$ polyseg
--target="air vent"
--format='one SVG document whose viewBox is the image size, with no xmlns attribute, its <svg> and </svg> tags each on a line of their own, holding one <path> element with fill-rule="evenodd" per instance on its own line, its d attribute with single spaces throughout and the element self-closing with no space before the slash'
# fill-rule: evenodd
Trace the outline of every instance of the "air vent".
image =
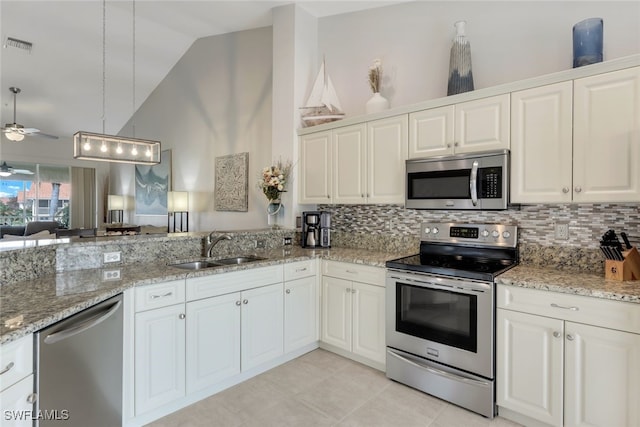
<svg viewBox="0 0 640 427">
<path fill-rule="evenodd" d="M 6 48 L 10 48 L 8 47 L 20 49 L 29 52 L 27 53 L 31 53 L 31 52 L 33 45 L 31 42 L 25 41 L 10 37 L 7 37 L 4 46 Z"/>
</svg>

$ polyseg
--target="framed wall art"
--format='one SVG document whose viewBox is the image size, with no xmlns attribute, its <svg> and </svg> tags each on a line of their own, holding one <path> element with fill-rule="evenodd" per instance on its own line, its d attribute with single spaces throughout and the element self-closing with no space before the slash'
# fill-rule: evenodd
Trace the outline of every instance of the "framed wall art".
<svg viewBox="0 0 640 427">
<path fill-rule="evenodd" d="M 248 178 L 249 152 L 225 156 L 216 157 L 215 162 L 215 184 L 214 203 L 216 211 L 229 211 L 248 212 Z"/>
<path fill-rule="evenodd" d="M 136 215 L 167 215 L 167 194 L 171 186 L 171 150 L 165 150 L 161 152 L 161 163 L 156 165 L 135 165 L 135 211 Z"/>
</svg>

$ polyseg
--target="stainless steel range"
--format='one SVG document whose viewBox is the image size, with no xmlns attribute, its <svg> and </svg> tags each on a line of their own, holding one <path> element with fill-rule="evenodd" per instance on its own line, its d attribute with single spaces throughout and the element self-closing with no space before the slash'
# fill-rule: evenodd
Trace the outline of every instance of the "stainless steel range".
<svg viewBox="0 0 640 427">
<path fill-rule="evenodd" d="M 517 226 L 481 224 L 426 223 L 422 225 L 420 253 L 412 256 L 387 261 L 386 300 L 386 342 L 387 346 L 386 371 L 388 377 L 493 419 L 495 412 L 495 277 L 518 263 Z"/>
</svg>

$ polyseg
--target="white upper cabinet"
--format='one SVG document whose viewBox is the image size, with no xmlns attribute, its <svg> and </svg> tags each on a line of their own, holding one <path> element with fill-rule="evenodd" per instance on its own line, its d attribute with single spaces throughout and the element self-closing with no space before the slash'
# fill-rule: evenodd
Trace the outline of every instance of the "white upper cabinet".
<svg viewBox="0 0 640 427">
<path fill-rule="evenodd" d="M 409 158 L 420 158 L 465 153 L 509 149 L 510 143 L 509 127 L 510 103 L 509 94 L 505 94 L 417 112 L 410 114 Z"/>
<path fill-rule="evenodd" d="M 327 203 L 344 204 L 386 203 L 393 204 L 404 204 L 405 180 L 404 174 L 408 148 L 407 142 L 408 126 L 407 114 L 365 123 L 342 127 L 327 131 L 300 136 L 300 204 L 323 204 Z"/>
<path fill-rule="evenodd" d="M 366 170 L 367 161 L 366 156 L 366 123 L 336 129 L 333 131 L 332 146 L 333 173 L 332 180 L 332 202 L 339 204 L 349 204 L 366 203 L 366 181 L 367 177 Z"/>
<path fill-rule="evenodd" d="M 632 68 L 549 85 L 512 93 L 511 192 L 511 201 L 515 203 L 568 203 L 637 202 L 640 198 L 640 67 Z"/>
<path fill-rule="evenodd" d="M 573 198 L 574 202 L 640 202 L 640 67 L 636 67 L 580 79 L 574 80 L 574 131 L 573 144 L 574 167 Z"/>
<path fill-rule="evenodd" d="M 331 145 L 332 131 L 325 131 L 317 133 L 301 136 L 300 141 L 299 173 L 300 185 L 300 203 L 305 204 L 319 204 L 331 202 Z"/>
<path fill-rule="evenodd" d="M 454 140 L 454 105 L 448 106 L 430 109 L 409 114 L 410 129 L 409 132 L 409 158 L 423 158 L 451 154 Z"/>
<path fill-rule="evenodd" d="M 366 195 L 368 203 L 381 204 L 385 203 L 394 204 L 403 204 L 405 200 L 405 163 L 408 153 L 407 143 L 408 123 L 407 115 L 393 117 L 374 121 L 367 124 L 367 190 Z"/>
<path fill-rule="evenodd" d="M 455 153 L 466 153 L 497 150 L 510 148 L 510 136 L 509 131 L 510 125 L 509 114 L 510 96 L 507 94 L 480 99 L 457 104 L 455 111 L 455 134 L 454 149 Z"/>
<path fill-rule="evenodd" d="M 545 202 L 554 203 L 571 202 L 572 198 L 572 82 L 568 81 L 512 93 L 511 106 L 511 203 L 532 203 Z"/>
</svg>

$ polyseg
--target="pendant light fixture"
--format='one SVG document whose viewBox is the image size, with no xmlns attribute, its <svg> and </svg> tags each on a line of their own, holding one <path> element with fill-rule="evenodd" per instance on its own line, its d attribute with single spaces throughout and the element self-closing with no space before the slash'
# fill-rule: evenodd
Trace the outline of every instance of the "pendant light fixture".
<svg viewBox="0 0 640 427">
<path fill-rule="evenodd" d="M 74 158 L 79 159 L 138 164 L 160 164 L 161 143 L 158 141 L 135 138 L 135 124 L 133 128 L 133 137 L 125 137 L 105 134 L 106 76 L 106 0 L 103 0 L 103 40 L 102 71 L 102 134 L 80 131 L 74 133 Z M 135 0 L 133 0 L 133 106 L 133 115 L 135 115 Z"/>
</svg>

